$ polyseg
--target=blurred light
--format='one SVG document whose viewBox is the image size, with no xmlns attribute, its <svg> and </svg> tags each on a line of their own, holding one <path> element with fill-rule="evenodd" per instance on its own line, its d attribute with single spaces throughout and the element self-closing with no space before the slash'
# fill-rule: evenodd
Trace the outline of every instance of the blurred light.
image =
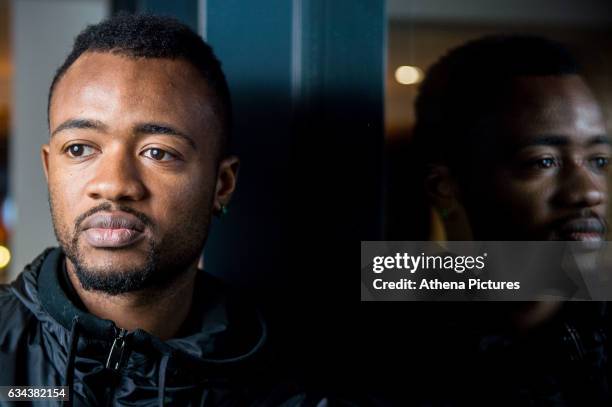
<svg viewBox="0 0 612 407">
<path fill-rule="evenodd" d="M 13 229 L 17 219 L 17 209 L 14 204 L 14 202 L 10 196 L 7 197 L 2 205 L 1 214 L 2 221 L 10 233 Z"/>
<path fill-rule="evenodd" d="M 9 263 L 11 259 L 11 255 L 9 250 L 7 247 L 3 246 L 0 245 L 0 268 L 5 268 Z"/>
<path fill-rule="evenodd" d="M 421 81 L 423 74 L 422 70 L 420 68 L 413 66 L 409 66 L 401 66 L 396 69 L 395 74 L 396 79 L 400 84 L 407 85 L 415 84 Z"/>
</svg>

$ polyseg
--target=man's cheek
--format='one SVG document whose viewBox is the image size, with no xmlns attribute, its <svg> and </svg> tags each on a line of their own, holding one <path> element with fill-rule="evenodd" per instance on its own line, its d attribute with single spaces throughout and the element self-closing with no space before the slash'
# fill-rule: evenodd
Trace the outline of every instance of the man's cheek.
<svg viewBox="0 0 612 407">
<path fill-rule="evenodd" d="M 168 199 L 161 201 L 156 206 L 156 223 L 162 230 L 169 231 L 178 231 L 199 224 L 203 221 L 202 217 L 207 217 L 210 213 L 211 191 L 205 189 L 200 185 L 182 189 L 174 188 L 172 193 L 167 195 L 173 199 Z"/>
<path fill-rule="evenodd" d="M 202 205 L 211 201 L 214 193 L 214 186 L 211 180 L 198 177 L 194 177 L 193 180 L 203 180 L 199 182 L 191 182 L 191 180 L 182 181 L 174 185 L 170 191 L 174 191 L 169 195 L 173 198 L 169 205 L 188 208 L 194 206 L 201 209 Z"/>
</svg>

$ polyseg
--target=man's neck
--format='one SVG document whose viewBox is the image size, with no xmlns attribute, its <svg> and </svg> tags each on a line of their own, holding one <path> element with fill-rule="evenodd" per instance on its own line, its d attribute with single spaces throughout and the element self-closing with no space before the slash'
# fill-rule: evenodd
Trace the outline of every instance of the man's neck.
<svg viewBox="0 0 612 407">
<path fill-rule="evenodd" d="M 160 289 L 149 289 L 113 296 L 101 292 L 84 290 L 79 281 L 74 266 L 69 260 L 65 260 L 68 274 L 71 283 L 89 313 L 101 318 L 111 320 L 119 327 L 131 331 L 137 329 L 141 329 L 164 340 L 175 337 L 189 313 L 192 304 L 194 285 L 197 269 L 195 264 L 183 273 L 169 285 Z"/>
</svg>

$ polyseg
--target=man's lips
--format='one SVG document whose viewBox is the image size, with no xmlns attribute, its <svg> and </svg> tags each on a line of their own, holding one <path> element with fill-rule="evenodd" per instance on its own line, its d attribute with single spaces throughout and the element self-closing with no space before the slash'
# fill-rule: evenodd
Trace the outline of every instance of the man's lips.
<svg viewBox="0 0 612 407">
<path fill-rule="evenodd" d="M 577 218 L 571 219 L 561 224 L 557 230 L 557 234 L 560 240 L 575 241 L 599 241 L 603 240 L 606 229 L 604 222 L 595 217 L 590 217 L 588 218 Z"/>
<path fill-rule="evenodd" d="M 87 241 L 91 246 L 99 248 L 118 248 L 131 245 L 141 240 L 144 236 L 145 226 L 142 221 L 133 215 L 123 212 L 113 212 L 109 213 L 98 213 L 87 218 L 81 225 L 81 229 Z"/>
</svg>

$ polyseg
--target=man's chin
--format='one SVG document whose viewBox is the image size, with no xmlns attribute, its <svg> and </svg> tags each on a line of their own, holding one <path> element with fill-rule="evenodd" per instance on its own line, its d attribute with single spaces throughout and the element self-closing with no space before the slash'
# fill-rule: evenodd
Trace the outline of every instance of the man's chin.
<svg viewBox="0 0 612 407">
<path fill-rule="evenodd" d="M 103 248 L 90 246 L 86 242 L 82 242 L 77 248 L 66 253 L 69 261 L 83 289 L 90 291 L 97 291 L 112 295 L 117 295 L 129 292 L 142 290 L 155 284 L 156 274 L 155 270 L 156 266 L 155 249 L 153 244 L 145 245 L 141 244 L 122 248 Z"/>
<path fill-rule="evenodd" d="M 77 264 L 75 268 L 76 275 L 80 283 L 81 287 L 87 291 L 95 291 L 104 293 L 110 295 L 118 295 L 142 290 L 151 286 L 154 282 L 155 271 L 150 264 L 142 264 L 136 267 L 128 267 L 116 265 L 110 267 L 107 265 L 91 265 L 86 263 L 84 264 Z"/>
</svg>

